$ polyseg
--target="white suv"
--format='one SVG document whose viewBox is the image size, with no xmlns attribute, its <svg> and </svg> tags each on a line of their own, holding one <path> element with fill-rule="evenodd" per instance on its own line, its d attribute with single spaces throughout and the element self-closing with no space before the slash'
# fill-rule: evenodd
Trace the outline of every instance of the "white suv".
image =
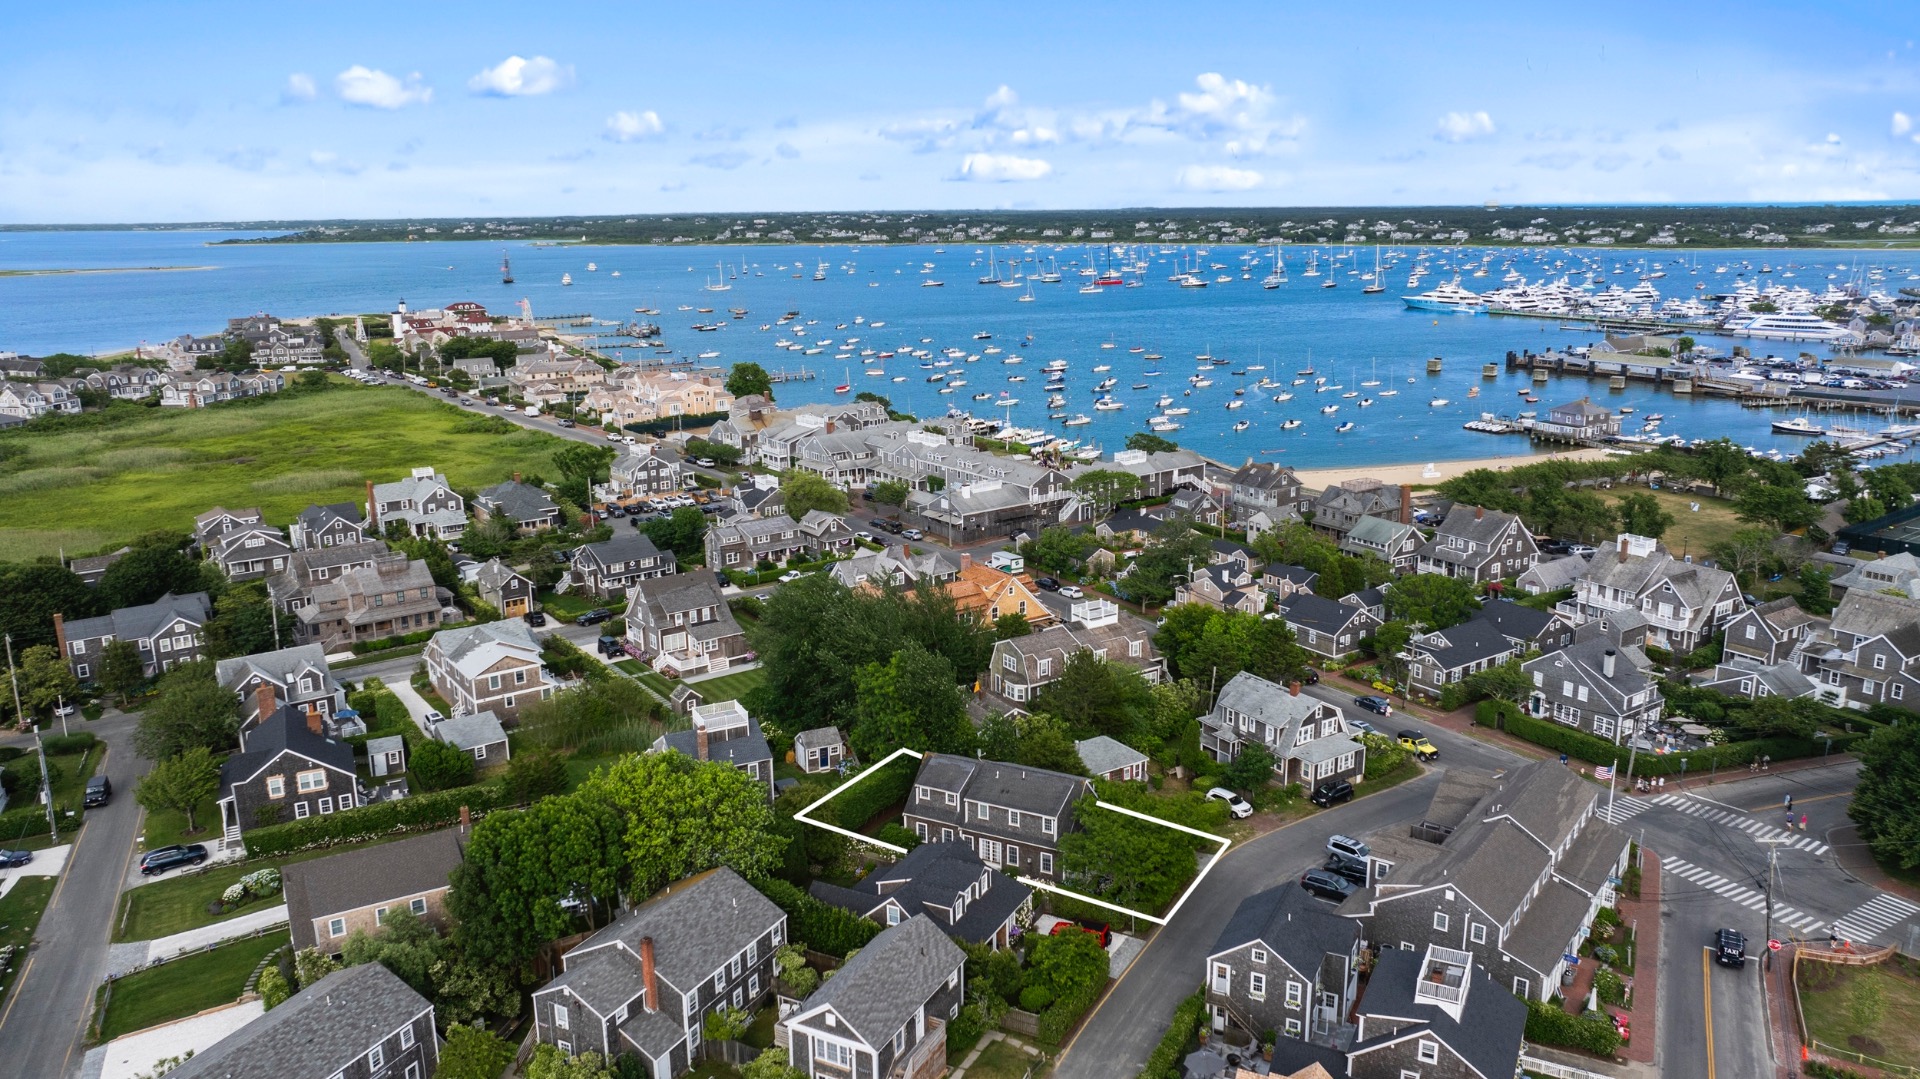
<svg viewBox="0 0 1920 1079">
<path fill-rule="evenodd" d="M 1254 811 L 1253 807 L 1236 793 L 1225 788 L 1215 787 L 1208 791 L 1206 797 L 1210 800 L 1222 801 L 1226 803 L 1232 816 L 1239 819 L 1243 819 L 1251 815 Z"/>
</svg>

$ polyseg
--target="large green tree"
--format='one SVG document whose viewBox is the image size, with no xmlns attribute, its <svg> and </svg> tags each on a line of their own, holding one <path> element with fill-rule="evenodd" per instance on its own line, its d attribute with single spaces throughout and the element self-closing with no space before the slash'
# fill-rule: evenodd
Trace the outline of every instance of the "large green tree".
<svg viewBox="0 0 1920 1079">
<path fill-rule="evenodd" d="M 515 1048 L 494 1032 L 462 1023 L 455 1023 L 448 1028 L 445 1041 L 441 1047 L 434 1079 L 498 1079 L 515 1056 Z"/>
<path fill-rule="evenodd" d="M 206 642 L 209 654 L 218 659 L 267 652 L 292 643 L 292 619 L 279 621 L 263 581 L 253 581 L 228 587 L 215 599 L 213 616 L 206 626 Z M 276 624 L 280 633 L 276 640 Z"/>
<path fill-rule="evenodd" d="M 201 565 L 187 555 L 177 545 L 179 537 L 153 537 L 135 546 L 106 570 L 97 586 L 101 604 L 109 610 L 152 603 L 166 593 L 185 594 L 203 590 L 207 582 Z"/>
<path fill-rule="evenodd" d="M 1732 571 L 1738 577 L 1750 582 L 1772 557 L 1778 534 L 1764 527 L 1749 527 L 1736 530 L 1712 547 L 1712 553 L 1721 566 Z"/>
<path fill-rule="evenodd" d="M 972 728 L 966 717 L 965 698 L 958 687 L 952 666 L 945 658 L 926 649 L 916 641 L 908 640 L 885 662 L 869 663 L 854 676 L 855 721 L 848 735 L 855 751 L 866 760 L 877 760 L 901 746 L 923 752 L 965 752 L 971 746 Z"/>
<path fill-rule="evenodd" d="M 1648 492 L 1635 492 L 1620 496 L 1616 510 L 1622 529 L 1633 534 L 1658 539 L 1676 522 L 1674 516 L 1665 509 L 1658 499 Z"/>
<path fill-rule="evenodd" d="M 134 747 L 141 756 L 157 761 L 177 756 L 197 746 L 219 753 L 234 749 L 238 727 L 238 701 L 234 693 L 215 681 L 211 662 L 203 661 L 175 668 L 162 677 L 156 699 L 142 712 L 134 733 Z"/>
<path fill-rule="evenodd" d="M 1180 583 L 1203 571 L 1208 564 L 1211 548 L 1207 537 L 1193 529 L 1190 520 L 1175 518 L 1161 524 L 1128 569 L 1122 586 L 1127 597 L 1145 604 L 1163 604 L 1171 599 Z"/>
<path fill-rule="evenodd" d="M 78 683 L 67 662 L 52 645 L 36 645 L 18 653 L 16 675 L 22 704 L 29 713 L 43 717 L 51 714 L 61 700 L 71 701 L 78 694 Z"/>
<path fill-rule="evenodd" d="M 1416 574 L 1397 579 L 1385 594 L 1385 606 L 1389 618 L 1416 624 L 1428 631 L 1444 629 L 1465 622 L 1481 605 L 1476 597 L 1477 585 L 1472 580 L 1433 574 Z"/>
<path fill-rule="evenodd" d="M 724 384 L 727 392 L 737 398 L 756 394 L 766 397 L 770 402 L 773 398 L 773 390 L 770 375 L 761 364 L 751 362 L 737 362 L 732 367 Z"/>
<path fill-rule="evenodd" d="M 1083 648 L 1069 655 L 1055 680 L 1042 687 L 1032 703 L 1035 710 L 1056 716 L 1078 737 L 1103 734 L 1128 741 L 1145 723 L 1151 700 L 1148 683 L 1136 669 L 1121 663 L 1096 656 L 1093 651 Z"/>
<path fill-rule="evenodd" d="M 475 760 L 455 745 L 436 739 L 422 739 L 413 744 L 408 762 L 408 775 L 411 783 L 424 791 L 446 790 L 470 784 L 474 780 Z"/>
<path fill-rule="evenodd" d="M 0 632 L 11 636 L 16 650 L 38 644 L 55 644 L 52 618 L 57 612 L 69 621 L 104 613 L 97 595 L 71 571 L 53 562 L 0 565 Z"/>
<path fill-rule="evenodd" d="M 1060 839 L 1062 873 L 1082 891 L 1133 909 L 1155 911 L 1171 901 L 1198 872 L 1193 841 L 1181 832 L 1098 807 L 1092 797 L 1075 803 L 1075 829 Z"/>
<path fill-rule="evenodd" d="M 1797 531 L 1817 522 L 1821 511 L 1806 496 L 1802 488 L 1755 484 L 1744 491 L 1733 502 L 1736 513 L 1740 520 L 1769 525 L 1782 533 Z"/>
<path fill-rule="evenodd" d="M 203 802 L 213 797 L 219 786 L 219 766 L 205 746 L 194 746 L 175 756 L 158 760 L 140 781 L 135 792 L 135 801 L 150 813 L 177 812 L 186 818 L 188 834 L 197 831 L 196 809 Z"/>
<path fill-rule="evenodd" d="M 795 521 L 801 520 L 810 509 L 836 515 L 843 515 L 848 512 L 849 504 L 846 491 L 818 474 L 795 469 L 782 475 L 780 488 L 787 514 Z"/>
<path fill-rule="evenodd" d="M 455 920 L 455 938 L 465 956 L 485 965 L 520 969 L 544 944 L 568 932 L 572 920 L 560 904 L 571 898 L 593 901 L 597 911 L 616 900 L 626 869 L 621 851 L 624 822 L 616 808 L 575 795 L 544 799 L 525 811 L 492 813 L 475 826 L 460 865 L 455 868 L 448 903 Z"/>
<path fill-rule="evenodd" d="M 434 967 L 445 959 L 453 947 L 452 942 L 438 933 L 433 925 L 416 916 L 407 906 L 397 905 L 388 909 L 379 928 L 371 934 L 362 928 L 350 935 L 343 949 L 344 964 L 349 967 L 377 961 L 419 993 L 430 998 L 435 993 L 431 975 Z"/>
<path fill-rule="evenodd" d="M 123 708 L 128 696 L 145 681 L 144 664 L 137 646 L 131 641 L 117 639 L 108 643 L 102 653 L 97 681 L 104 692 L 114 695 Z"/>
<path fill-rule="evenodd" d="M 1177 443 L 1160 435 L 1149 432 L 1134 432 L 1128 436 L 1125 442 L 1125 449 L 1154 453 L 1163 452 L 1173 452 L 1179 448 Z"/>
<path fill-rule="evenodd" d="M 1920 867 L 1920 724 L 1910 721 L 1876 730 L 1870 738 L 1853 746 L 1862 766 L 1848 812 L 1875 856 L 1882 863 L 1906 872 Z"/>
<path fill-rule="evenodd" d="M 1094 469 L 1079 474 L 1068 484 L 1072 490 L 1085 496 L 1094 505 L 1097 515 L 1104 515 L 1112 511 L 1116 504 L 1131 498 L 1138 493 L 1140 485 L 1139 478 L 1128 472 L 1112 469 Z"/>
<path fill-rule="evenodd" d="M 703 552 L 703 539 L 707 529 L 707 516 L 699 508 L 689 506 L 675 509 L 669 517 L 655 519 L 646 523 L 643 530 L 659 550 L 672 550 L 684 565 Z"/>
<path fill-rule="evenodd" d="M 592 503 L 592 484 L 606 482 L 610 474 L 610 467 L 615 457 L 615 450 L 610 446 L 580 442 L 570 442 L 553 452 L 551 459 L 561 478 L 558 487 L 560 494 L 583 510 Z"/>
<path fill-rule="evenodd" d="M 1073 572 L 1099 546 L 1092 536 L 1063 526 L 1056 525 L 1043 528 L 1037 536 L 1022 546 L 1021 551 L 1026 560 L 1041 569 L 1055 573 Z"/>
<path fill-rule="evenodd" d="M 1272 753 L 1261 742 L 1249 742 L 1228 766 L 1224 773 L 1226 784 L 1235 790 L 1250 794 L 1265 787 L 1273 778 L 1275 761 Z"/>
</svg>

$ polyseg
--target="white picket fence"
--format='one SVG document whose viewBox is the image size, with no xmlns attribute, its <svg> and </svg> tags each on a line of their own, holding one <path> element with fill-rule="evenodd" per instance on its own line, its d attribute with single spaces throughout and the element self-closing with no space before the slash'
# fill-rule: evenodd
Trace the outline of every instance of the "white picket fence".
<svg viewBox="0 0 1920 1079">
<path fill-rule="evenodd" d="M 1519 1063 L 1525 1070 L 1554 1079 L 1614 1079 L 1613 1076 L 1524 1054 L 1519 1057 Z"/>
</svg>

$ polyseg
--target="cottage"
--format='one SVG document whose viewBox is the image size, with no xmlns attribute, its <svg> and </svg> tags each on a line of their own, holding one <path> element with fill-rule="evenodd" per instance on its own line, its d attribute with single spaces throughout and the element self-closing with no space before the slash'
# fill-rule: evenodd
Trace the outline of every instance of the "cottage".
<svg viewBox="0 0 1920 1079">
<path fill-rule="evenodd" d="M 764 787 L 769 801 L 774 795 L 773 753 L 758 723 L 737 700 L 697 705 L 691 709 L 691 729 L 663 734 L 653 742 L 652 753 L 676 751 L 697 761 L 728 763 Z"/>
<path fill-rule="evenodd" d="M 478 767 L 504 763 L 511 759 L 510 744 L 500 717 L 491 709 L 482 709 L 476 712 L 447 717 L 431 723 L 428 731 L 434 738 L 453 746 L 473 758 Z"/>
<path fill-rule="evenodd" d="M 887 929 L 862 949 L 783 1021 L 791 1046 L 791 1062 L 808 1079 L 937 1079 L 946 1072 L 946 1024 L 954 1019 L 965 1000 L 965 953 L 946 936 L 934 920 L 922 914 Z"/>
<path fill-rule="evenodd" d="M 1353 737 L 1340 707 L 1302 693 L 1298 682 L 1283 687 L 1248 672 L 1240 672 L 1223 687 L 1211 712 L 1201 718 L 1201 748 L 1219 762 L 1233 762 L 1248 745 L 1262 744 L 1274 759 L 1274 773 L 1282 784 L 1297 783 L 1308 789 L 1331 779 L 1357 779 L 1365 773 L 1365 747 Z"/>
<path fill-rule="evenodd" d="M 1326 658 L 1339 658 L 1357 649 L 1360 641 L 1371 635 L 1381 623 L 1363 607 L 1345 604 L 1310 593 L 1298 593 L 1280 602 L 1277 610 L 1301 647 Z"/>
<path fill-rule="evenodd" d="M 1767 664 L 1741 656 L 1728 656 L 1722 663 L 1696 677 L 1694 684 L 1726 695 L 1757 699 L 1772 696 L 1790 699 L 1809 697 L 1820 699 L 1836 699 L 1839 690 L 1815 682 L 1791 662 Z"/>
<path fill-rule="evenodd" d="M 1618 414 L 1611 409 L 1594 403 L 1588 398 L 1584 397 L 1576 401 L 1553 407 L 1543 419 L 1536 420 L 1533 430 L 1544 436 L 1571 441 L 1599 441 L 1618 435 L 1620 422 Z"/>
<path fill-rule="evenodd" d="M 367 739 L 365 747 L 369 770 L 373 777 L 404 774 L 407 769 L 405 737 L 398 735 Z"/>
<path fill-rule="evenodd" d="M 353 748 L 349 744 L 325 736 L 320 716 L 273 705 L 274 689 L 264 684 L 258 687 L 256 712 L 270 712 L 268 718 L 241 732 L 241 750 L 223 762 L 217 803 L 222 825 L 220 849 L 244 848 L 243 834 L 246 830 L 351 809 L 360 803 Z"/>
<path fill-rule="evenodd" d="M 1582 623 L 1622 610 L 1636 610 L 1647 622 L 1649 642 L 1678 654 L 1692 652 L 1747 606 L 1731 572 L 1676 559 L 1654 539 L 1623 533 L 1612 543 L 1602 545 L 1594 556 L 1585 575 L 1575 582 L 1575 594 L 1561 609 Z"/>
<path fill-rule="evenodd" d="M 517 473 L 513 479 L 484 489 L 477 494 L 474 501 L 474 517 L 483 521 L 499 520 L 508 524 L 516 534 L 524 535 L 557 528 L 561 522 L 561 510 L 545 490 L 521 482 Z"/>
<path fill-rule="evenodd" d="M 612 1057 L 637 1054 L 646 1064 L 649 1075 L 666 1079 L 689 1071 L 700 1058 L 706 1017 L 721 1008 L 755 1010 L 768 1000 L 774 980 L 773 951 L 787 942 L 786 914 L 731 870 L 721 867 L 678 882 L 600 930 L 562 956 L 563 972 L 533 994 L 534 1039 L 570 1055 L 593 1052 Z"/>
<path fill-rule="evenodd" d="M 1473 618 L 1495 627 L 1522 652 L 1536 650 L 1544 652 L 1558 650 L 1572 642 L 1574 635 L 1573 625 L 1559 612 L 1537 610 L 1506 599 L 1487 601 Z"/>
<path fill-rule="evenodd" d="M 679 492 L 687 482 L 682 462 L 655 444 L 635 444 L 611 464 L 607 493 L 617 500 L 629 500 Z"/>
<path fill-rule="evenodd" d="M 291 707 L 302 714 L 319 716 L 325 729 L 333 727 L 337 717 L 347 710 L 344 689 L 331 673 L 322 650 L 318 645 L 298 645 L 272 651 L 218 661 L 215 672 L 218 683 L 237 694 L 242 706 L 242 726 L 256 723 L 283 707 Z M 270 709 L 263 713 L 259 708 L 259 688 L 271 687 L 272 695 Z"/>
<path fill-rule="evenodd" d="M 1483 583 L 1516 576 L 1533 566 L 1539 560 L 1539 550 L 1531 534 L 1517 516 L 1474 506 L 1454 505 L 1434 536 L 1417 554 L 1417 569 L 1419 573 L 1461 578 Z"/>
<path fill-rule="evenodd" d="M 543 667 L 541 645 L 523 620 L 504 620 L 442 630 L 432 636 L 422 657 L 434 688 L 457 715 L 491 711 L 504 722 L 517 723 L 522 707 L 551 696 L 556 685 Z"/>
<path fill-rule="evenodd" d="M 303 510 L 290 529 L 290 541 L 294 550 L 299 551 L 364 543 L 368 538 L 357 508 L 352 502 L 324 505 L 312 505 Z"/>
<path fill-rule="evenodd" d="M 229 580 L 240 581 L 264 578 L 284 570 L 292 548 L 278 528 L 261 524 L 255 524 L 232 529 L 212 539 L 207 548 L 207 558 L 221 569 Z"/>
<path fill-rule="evenodd" d="M 1139 484 L 1138 497 L 1153 498 L 1165 495 L 1183 486 L 1198 490 L 1205 482 L 1205 460 L 1192 450 L 1176 449 L 1168 451 L 1121 450 L 1111 454 L 1110 464 L 1113 469 L 1134 475 Z"/>
<path fill-rule="evenodd" d="M 709 528 L 705 536 L 706 564 L 714 568 L 751 568 L 761 564 L 783 564 L 791 560 L 812 561 L 844 552 L 855 545 L 853 531 L 845 518 L 818 510 L 809 510 L 798 522 L 783 514 L 765 518 L 745 517 Z"/>
<path fill-rule="evenodd" d="M 1409 683 L 1422 693 L 1437 697 L 1445 692 L 1447 686 L 1463 682 L 1466 678 L 1519 656 L 1523 650 L 1495 625 L 1477 617 L 1443 630 L 1413 634 L 1407 648 Z"/>
<path fill-rule="evenodd" d="M 1361 929 L 1353 920 L 1338 916 L 1291 881 L 1246 897 L 1222 929 L 1204 963 L 1207 1004 L 1214 1030 L 1232 1029 L 1257 1040 L 1269 1031 L 1280 1037 L 1331 1045 L 1344 1024 L 1359 990 Z"/>
<path fill-rule="evenodd" d="M 452 489 L 446 478 L 430 467 L 415 467 L 407 479 L 383 484 L 368 483 L 367 527 L 373 535 L 384 535 L 390 526 L 398 526 L 409 536 L 454 540 L 464 533 L 467 520 L 464 499 Z"/>
<path fill-rule="evenodd" d="M 1516 1069 L 1524 1044 L 1527 1008 L 1486 973 L 1474 951 L 1430 945 L 1425 952 L 1385 951 L 1379 957 L 1357 1010 L 1358 1028 L 1346 1062 L 1349 1079 L 1405 1079 L 1409 1076 L 1466 1077 L 1504 1077 Z"/>
<path fill-rule="evenodd" d="M 1298 520 L 1304 505 L 1299 481 L 1291 468 L 1267 462 L 1257 462 L 1250 457 L 1227 481 L 1227 506 L 1231 520 L 1243 522 L 1258 514 L 1265 514 L 1270 528 L 1285 520 Z"/>
<path fill-rule="evenodd" d="M 535 586 L 529 578 L 517 572 L 495 557 L 479 567 L 472 578 L 476 592 L 482 602 L 494 607 L 505 618 L 521 618 L 533 610 L 535 601 Z"/>
<path fill-rule="evenodd" d="M 997 641 L 993 647 L 987 676 L 981 681 L 980 690 L 995 706 L 1014 711 L 1023 710 L 1043 687 L 1058 679 L 1070 659 L 1078 653 L 1089 652 L 1100 660 L 1124 664 L 1138 670 L 1148 682 L 1157 683 L 1165 679 L 1165 661 L 1153 646 L 1154 625 L 1124 614 L 1111 600 L 1097 599 L 1074 602 L 1069 621 L 1030 634 Z"/>
<path fill-rule="evenodd" d="M 1076 742 L 1076 752 L 1088 773 L 1096 778 L 1117 782 L 1146 781 L 1148 756 L 1106 735 L 1096 736 Z"/>
<path fill-rule="evenodd" d="M 203 658 L 204 628 L 212 613 L 212 605 L 207 593 L 199 592 L 176 596 L 170 592 L 151 604 L 117 609 L 110 614 L 68 622 L 57 612 L 53 617 L 56 642 L 77 681 L 92 682 L 98 678 L 107 646 L 115 641 L 130 641 L 137 648 L 144 676 L 150 678 L 174 666 Z"/>
<path fill-rule="evenodd" d="M 902 822 L 924 842 L 964 842 L 988 867 L 1010 867 L 1014 873 L 1058 881 L 1058 838 L 1074 828 L 1074 802 L 1092 793 L 1090 780 L 1037 768 L 930 752 L 924 756 Z"/>
<path fill-rule="evenodd" d="M 1354 522 L 1340 542 L 1340 549 L 1345 553 L 1359 557 L 1375 557 L 1389 564 L 1396 575 L 1414 572 L 1419 553 L 1426 543 L 1425 538 L 1414 524 L 1378 517 L 1362 517 Z"/>
<path fill-rule="evenodd" d="M 645 578 L 632 586 L 626 616 L 627 638 L 642 648 L 655 669 L 677 676 L 708 671 L 718 672 L 752 657 L 744 632 L 734 618 L 711 571 L 700 571 Z"/>
<path fill-rule="evenodd" d="M 289 605 L 294 615 L 294 639 L 301 643 L 318 643 L 329 653 L 344 650 L 361 641 L 377 640 L 436 627 L 446 603 L 425 562 L 383 549 L 368 565 L 358 565 L 301 593 L 296 591 Z M 329 552 L 347 558 L 355 548 L 331 548 Z"/>
<path fill-rule="evenodd" d="M 268 1075 L 281 1079 L 425 1079 L 436 1071 L 440 1054 L 433 1005 L 380 963 L 371 962 L 335 971 L 165 1073 L 173 1079 L 225 1079 L 245 1075 Z"/>
<path fill-rule="evenodd" d="M 1252 614 L 1262 613 L 1267 607 L 1268 595 L 1256 586 L 1244 559 L 1210 565 L 1197 572 L 1187 581 L 1176 587 L 1173 604 L 1197 603 L 1217 609 Z"/>
<path fill-rule="evenodd" d="M 837 770 L 849 756 L 845 737 L 837 727 L 821 727 L 803 731 L 795 736 L 793 751 L 795 762 L 802 772 L 814 774 Z"/>
<path fill-rule="evenodd" d="M 585 544 L 573 551 L 570 571 L 575 582 L 587 592 L 602 600 L 617 598 L 643 580 L 663 577 L 676 572 L 677 561 L 673 552 L 661 552 L 645 534 L 637 531 L 627 535 L 617 535 L 607 541 Z"/>
<path fill-rule="evenodd" d="M 1284 600 L 1296 594 L 1311 592 L 1319 579 L 1318 573 L 1299 566 L 1277 563 L 1271 563 L 1262 569 L 1259 582 L 1261 588 L 1277 600 Z"/>
<path fill-rule="evenodd" d="M 1920 697 L 1920 600 L 1850 587 L 1835 609 L 1827 629 L 1812 636 L 1803 648 L 1801 662 L 1839 700 L 1859 707 L 1882 702 L 1913 710 Z"/>
<path fill-rule="evenodd" d="M 1727 622 L 1723 642 L 1723 653 L 1729 657 L 1741 657 L 1765 666 L 1784 663 L 1829 623 L 1802 610 L 1794 598 L 1786 597 L 1746 609 Z"/>
<path fill-rule="evenodd" d="M 969 944 L 986 944 L 997 950 L 1010 947 L 1019 924 L 1031 915 L 1031 888 L 984 864 L 970 848 L 961 842 L 931 842 L 914 847 L 893 864 L 875 869 L 851 889 L 817 881 L 809 886 L 813 897 L 883 925 L 895 926 L 921 915 L 932 919 L 954 938 Z"/>
<path fill-rule="evenodd" d="M 1625 744 L 1659 717 L 1665 702 L 1653 681 L 1650 662 L 1640 647 L 1600 634 L 1576 635 L 1575 643 L 1559 651 L 1539 656 L 1522 664 L 1534 685 L 1525 707 L 1528 714 L 1580 729 L 1617 744 Z"/>
<path fill-rule="evenodd" d="M 970 554 L 963 552 L 959 555 L 960 569 L 954 578 L 939 585 L 953 600 L 957 611 L 983 624 L 991 624 L 1003 617 L 1017 615 L 1025 618 L 1030 625 L 1041 627 L 1051 625 L 1056 619 L 1051 610 L 1042 603 L 1029 578 L 974 563 Z"/>
<path fill-rule="evenodd" d="M 294 950 L 318 949 L 339 959 L 348 938 L 355 932 L 376 933 L 389 914 L 402 908 L 442 930 L 448 925 L 446 901 L 450 876 L 462 859 L 462 836 L 454 829 L 445 829 L 283 866 L 282 882 Z"/>
<path fill-rule="evenodd" d="M 1393 487 L 1373 478 L 1356 478 L 1328 487 L 1312 500 L 1312 527 L 1342 539 L 1363 517 L 1378 517 L 1409 525 L 1412 521 L 1412 492 L 1410 486 Z"/>
<path fill-rule="evenodd" d="M 952 580 L 959 574 L 959 565 L 942 553 L 928 548 L 911 548 L 903 544 L 891 544 L 877 552 L 856 548 L 849 557 L 828 565 L 826 572 L 846 587 L 853 588 L 863 585 L 907 587 L 923 581 L 938 585 Z"/>
<path fill-rule="evenodd" d="M 1539 561 L 1517 576 L 1515 584 L 1522 591 L 1530 595 L 1540 595 L 1565 590 L 1571 590 L 1577 581 L 1587 573 L 1590 563 L 1588 557 L 1570 554 L 1556 559 Z"/>
</svg>

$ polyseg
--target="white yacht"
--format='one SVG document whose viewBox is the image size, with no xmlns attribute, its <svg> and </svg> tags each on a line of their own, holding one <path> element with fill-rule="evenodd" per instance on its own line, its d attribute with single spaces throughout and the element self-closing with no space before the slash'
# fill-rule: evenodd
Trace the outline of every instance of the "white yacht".
<svg viewBox="0 0 1920 1079">
<path fill-rule="evenodd" d="M 1729 335 L 1790 341 L 1836 341 L 1853 335 L 1847 327 L 1830 322 L 1809 312 L 1775 312 L 1755 315 L 1751 318 L 1730 320 L 1723 328 Z"/>
<path fill-rule="evenodd" d="M 1483 311 L 1486 305 L 1479 295 L 1461 287 L 1456 281 L 1443 284 L 1423 293 L 1402 298 L 1408 309 L 1473 314 Z"/>
</svg>

